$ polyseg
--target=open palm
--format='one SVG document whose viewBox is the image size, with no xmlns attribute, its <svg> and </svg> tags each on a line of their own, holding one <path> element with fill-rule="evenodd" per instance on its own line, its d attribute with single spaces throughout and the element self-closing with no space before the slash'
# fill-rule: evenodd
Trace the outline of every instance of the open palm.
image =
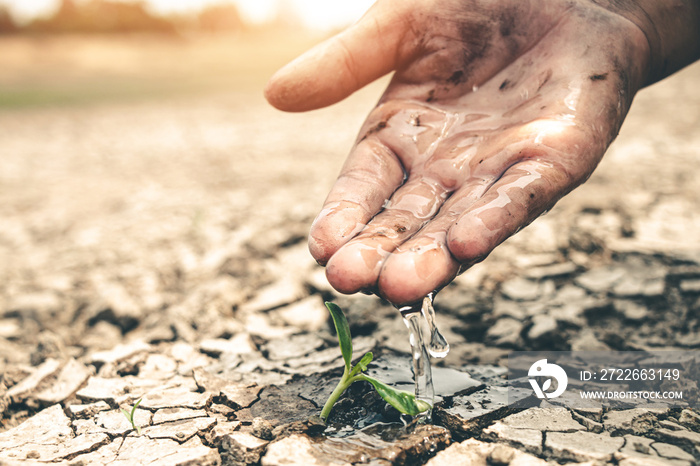
<svg viewBox="0 0 700 466">
<path fill-rule="evenodd" d="M 648 44 L 642 32 L 632 23 L 589 2 L 551 1 L 422 0 L 414 1 L 380 0 L 356 25 L 305 54 L 276 74 L 265 91 L 272 104 L 284 110 L 301 111 L 330 105 L 391 70 L 396 71 L 390 85 L 361 130 L 356 143 L 310 232 L 311 254 L 326 267 L 329 282 L 341 292 L 374 291 L 397 304 L 408 304 L 447 284 L 464 268 L 484 259 L 492 249 L 548 209 L 565 194 L 587 179 L 616 135 L 636 91 L 642 86 L 648 60 Z"/>
</svg>

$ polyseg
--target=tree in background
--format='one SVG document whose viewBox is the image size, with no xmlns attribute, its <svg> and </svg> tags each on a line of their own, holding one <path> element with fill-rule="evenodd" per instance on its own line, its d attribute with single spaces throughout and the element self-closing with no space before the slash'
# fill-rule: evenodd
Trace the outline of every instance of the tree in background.
<svg viewBox="0 0 700 466">
<path fill-rule="evenodd" d="M 18 30 L 17 26 L 14 22 L 7 8 L 3 6 L 0 6 L 0 34 L 7 34 L 16 32 Z"/>
<path fill-rule="evenodd" d="M 244 24 L 238 9 L 232 4 L 214 5 L 210 6 L 201 12 L 198 17 L 198 28 L 203 31 L 208 32 L 222 32 L 239 31 L 244 28 Z"/>
<path fill-rule="evenodd" d="M 176 33 L 176 27 L 171 22 L 164 18 L 154 16 L 148 12 L 143 2 L 118 2 L 106 0 L 94 0 L 79 3 L 74 0 L 62 0 L 59 8 L 54 15 L 46 19 L 36 20 L 28 26 L 29 30 L 38 32 L 61 33 L 110 33 L 143 32 Z"/>
<path fill-rule="evenodd" d="M 147 32 L 174 34 L 181 32 L 220 32 L 241 31 L 245 29 L 245 25 L 237 7 L 232 4 L 211 5 L 195 16 L 182 16 L 164 17 L 151 14 L 143 0 L 136 0 L 128 2 L 109 0 L 61 0 L 59 7 L 53 15 L 47 18 L 38 19 L 23 27 L 18 27 L 5 7 L 0 6 L 0 34 L 20 32 L 53 33 L 114 33 Z"/>
</svg>

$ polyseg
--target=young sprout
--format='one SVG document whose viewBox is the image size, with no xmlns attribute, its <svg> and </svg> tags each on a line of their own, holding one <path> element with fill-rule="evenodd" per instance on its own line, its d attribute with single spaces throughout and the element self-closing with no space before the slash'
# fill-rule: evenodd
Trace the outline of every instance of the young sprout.
<svg viewBox="0 0 700 466">
<path fill-rule="evenodd" d="M 430 404 L 415 397 L 415 395 L 405 391 L 396 390 L 364 373 L 373 358 L 372 352 L 367 352 L 353 368 L 351 362 L 353 349 L 348 321 L 342 311 L 335 303 L 326 302 L 325 304 L 331 314 L 336 330 L 341 352 L 345 365 L 343 376 L 337 386 L 328 399 L 321 412 L 321 418 L 326 421 L 334 405 L 349 386 L 356 381 L 366 381 L 370 383 L 382 398 L 401 413 L 413 416 L 433 408 Z"/>
<path fill-rule="evenodd" d="M 136 430 L 138 435 L 140 435 L 140 427 L 135 424 L 135 422 L 134 418 L 135 412 L 140 403 L 141 403 L 142 399 L 139 399 L 134 405 L 130 412 L 122 408 L 121 411 L 127 419 L 131 424 L 132 428 Z"/>
</svg>

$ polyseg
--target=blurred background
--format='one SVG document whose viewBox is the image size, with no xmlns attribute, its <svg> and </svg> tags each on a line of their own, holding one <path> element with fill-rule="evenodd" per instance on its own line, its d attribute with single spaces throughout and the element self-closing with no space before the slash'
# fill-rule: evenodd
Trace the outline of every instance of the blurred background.
<svg viewBox="0 0 700 466">
<path fill-rule="evenodd" d="M 0 0 L 0 107 L 23 107 L 48 104 L 79 103 L 149 96 L 166 96 L 172 93 L 191 93 L 236 88 L 253 90 L 260 87 L 276 67 L 334 31 L 358 19 L 371 4 L 371 0 L 344 2 L 312 0 Z"/>
<path fill-rule="evenodd" d="M 264 330 L 257 312 L 244 313 L 243 306 L 267 287 L 284 282 L 289 290 L 270 293 L 284 304 L 309 295 L 305 282 L 313 272 L 323 282 L 323 270 L 314 263 L 306 248 L 305 235 L 362 123 L 386 81 L 382 81 L 331 108 L 305 114 L 285 114 L 270 107 L 261 94 L 266 81 L 279 67 L 361 16 L 372 1 L 266 0 L 159 0 L 137 1 L 95 0 L 0 0 L 0 375 L 12 364 L 38 364 L 47 357 L 77 356 L 135 338 L 150 342 L 199 339 L 239 333 L 244 326 Z M 327 318 L 319 295 L 313 308 Z"/>
</svg>

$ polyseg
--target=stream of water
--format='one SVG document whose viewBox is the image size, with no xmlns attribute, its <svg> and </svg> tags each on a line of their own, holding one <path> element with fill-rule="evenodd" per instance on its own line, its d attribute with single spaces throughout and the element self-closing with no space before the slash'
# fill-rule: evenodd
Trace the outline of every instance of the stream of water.
<svg viewBox="0 0 700 466">
<path fill-rule="evenodd" d="M 435 312 L 433 306 L 434 293 L 431 293 L 420 302 L 413 305 L 403 307 L 399 309 L 409 333 L 409 340 L 411 348 L 413 372 L 415 385 L 415 397 L 434 406 L 435 391 L 433 384 L 430 357 L 443 358 L 449 353 L 449 344 L 437 328 L 435 321 Z M 425 415 L 430 418 L 430 412 Z M 429 339 L 424 338 L 429 335 Z"/>
</svg>

